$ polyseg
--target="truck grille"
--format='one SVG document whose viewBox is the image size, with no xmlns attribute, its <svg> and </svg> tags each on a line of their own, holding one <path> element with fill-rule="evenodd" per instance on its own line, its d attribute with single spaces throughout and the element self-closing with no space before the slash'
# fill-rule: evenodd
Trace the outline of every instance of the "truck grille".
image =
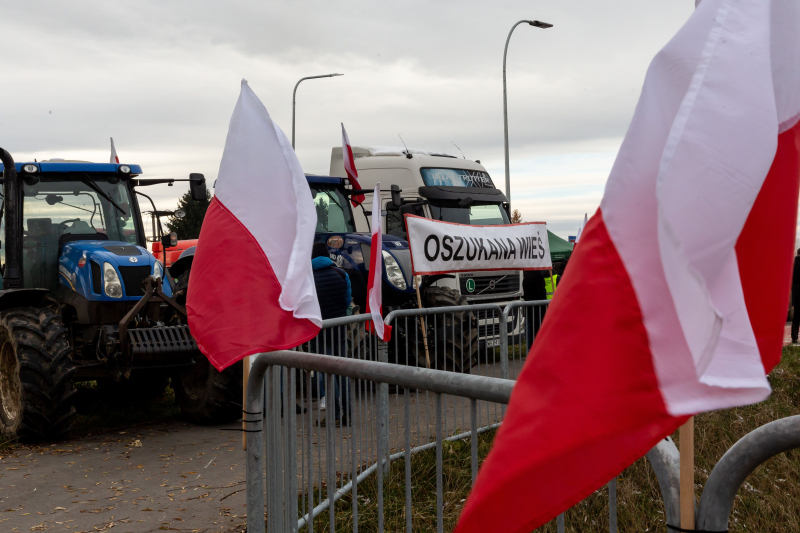
<svg viewBox="0 0 800 533">
<path fill-rule="evenodd" d="M 144 296 L 144 291 L 143 282 L 146 277 L 150 275 L 151 271 L 151 267 L 147 264 L 142 266 L 122 266 L 118 267 L 122 278 L 126 296 Z"/>
<path fill-rule="evenodd" d="M 519 273 L 516 271 L 512 271 L 505 274 L 490 276 L 475 276 L 475 277 L 460 275 L 460 290 L 461 294 L 467 297 L 474 296 L 484 296 L 498 294 L 514 293 L 519 291 Z M 473 280 L 474 284 L 474 289 L 471 293 L 468 289 L 468 284 L 469 280 Z"/>
</svg>

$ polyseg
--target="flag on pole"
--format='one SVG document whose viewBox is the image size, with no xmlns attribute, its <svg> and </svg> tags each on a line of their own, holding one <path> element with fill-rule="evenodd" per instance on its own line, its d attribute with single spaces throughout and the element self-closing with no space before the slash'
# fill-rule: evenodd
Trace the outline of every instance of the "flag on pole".
<svg viewBox="0 0 800 533">
<path fill-rule="evenodd" d="M 575 243 L 578 243 L 580 239 L 582 233 L 588 222 L 588 213 L 585 213 L 584 221 L 582 223 L 577 232 L 575 240 Z"/>
<path fill-rule="evenodd" d="M 200 349 L 216 368 L 220 370 L 251 354 L 273 350 L 292 348 L 316 336 L 322 323 L 312 272 L 311 255 L 316 223 L 316 211 L 304 173 L 288 139 L 279 127 L 273 122 L 264 106 L 246 82 L 242 80 L 240 95 L 231 119 L 213 198 L 204 219 L 190 275 L 190 286 L 195 288 L 188 293 L 187 306 L 189 325 Z"/>
<path fill-rule="evenodd" d="M 590 219 L 513 392 L 507 414 L 460 518 L 457 533 L 530 532 L 577 503 L 625 469 L 695 413 L 760 402 L 771 393 L 766 375 L 780 359 L 789 294 L 800 181 L 800 3 L 780 1 L 704 0 L 679 32 L 651 62 L 637 108 L 610 175 L 599 211 Z M 768 261 L 757 251 L 771 249 Z"/>
<path fill-rule="evenodd" d="M 384 268 L 382 241 L 380 183 L 376 183 L 373 198 L 371 229 L 372 233 L 371 240 L 371 252 L 368 283 L 368 292 L 366 306 L 366 312 L 372 316 L 372 325 L 367 324 L 368 330 L 374 331 L 377 336 L 386 342 L 390 340 L 392 327 L 384 324 L 382 316 L 382 275 Z"/>
<path fill-rule="evenodd" d="M 118 164 L 119 162 L 119 158 L 116 151 L 113 139 L 113 137 L 110 138 L 111 144 L 111 145 L 110 163 L 114 164 L 114 163 Z"/>
<path fill-rule="evenodd" d="M 343 154 L 343 163 L 348 178 L 354 189 L 362 189 L 358 181 L 358 175 L 350 142 L 343 123 L 341 123 L 342 130 Z M 362 194 L 351 197 L 351 202 L 353 206 L 357 206 L 365 200 L 365 196 Z"/>
</svg>

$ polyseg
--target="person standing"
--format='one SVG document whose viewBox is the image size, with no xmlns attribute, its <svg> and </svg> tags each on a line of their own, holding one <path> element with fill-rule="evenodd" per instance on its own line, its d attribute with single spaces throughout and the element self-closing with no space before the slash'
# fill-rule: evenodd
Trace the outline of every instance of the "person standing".
<svg viewBox="0 0 800 533">
<path fill-rule="evenodd" d="M 792 282 L 792 288 L 791 301 L 794 308 L 792 316 L 791 335 L 792 343 L 798 343 L 798 333 L 800 330 L 800 249 L 798 249 L 794 260 Z"/>
<path fill-rule="evenodd" d="M 548 299 L 544 271 L 540 270 L 528 270 L 523 272 L 523 297 L 525 301 L 539 301 Z M 547 305 L 536 305 L 538 306 L 525 307 L 526 340 L 528 348 L 530 347 L 541 326 L 543 320 L 547 309 Z"/>
<path fill-rule="evenodd" d="M 334 266 L 329 256 L 327 244 L 320 242 L 315 242 L 312 248 L 312 266 L 315 286 L 323 320 L 346 316 L 351 302 L 351 287 L 349 277 L 346 272 Z M 317 337 L 311 341 L 312 351 L 343 357 L 345 340 L 343 327 L 324 328 Z M 349 379 L 336 376 L 334 380 L 333 410 L 335 423 L 349 426 Z M 330 410 L 331 406 L 326 404 L 326 386 L 327 380 L 325 374 L 318 373 L 318 388 L 320 400 L 320 410 Z M 325 419 L 321 419 L 319 425 L 325 425 Z"/>
</svg>

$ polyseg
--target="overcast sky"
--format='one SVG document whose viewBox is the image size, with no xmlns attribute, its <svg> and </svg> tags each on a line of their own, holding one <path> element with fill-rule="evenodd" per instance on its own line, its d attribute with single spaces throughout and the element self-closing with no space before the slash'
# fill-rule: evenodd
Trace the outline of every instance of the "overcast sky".
<svg viewBox="0 0 800 533">
<path fill-rule="evenodd" d="M 331 148 L 341 144 L 339 122 L 344 122 L 353 145 L 397 145 L 399 132 L 410 147 L 458 153 L 456 143 L 470 159 L 481 159 L 498 186 L 503 187 L 502 53 L 507 33 L 517 19 L 538 19 L 555 25 L 546 31 L 521 24 L 513 34 L 508 55 L 508 95 L 513 207 L 520 209 L 525 220 L 544 220 L 561 236 L 573 235 L 585 212 L 592 214 L 599 204 L 605 182 L 635 106 L 649 61 L 694 11 L 694 0 L 605 0 L 381 2 L 130 1 L 1 1 L 0 40 L 3 56 L 0 83 L 0 144 L 19 160 L 58 157 L 107 162 L 112 135 L 122 162 L 139 163 L 148 177 L 188 177 L 189 172 L 202 172 L 213 184 L 242 78 L 246 78 L 279 126 L 291 136 L 291 100 L 294 84 L 302 76 L 339 72 L 343 77 L 305 81 L 297 91 L 297 152 L 305 172 L 328 173 Z M 161 208 L 173 207 L 186 186 L 152 188 Z"/>
</svg>

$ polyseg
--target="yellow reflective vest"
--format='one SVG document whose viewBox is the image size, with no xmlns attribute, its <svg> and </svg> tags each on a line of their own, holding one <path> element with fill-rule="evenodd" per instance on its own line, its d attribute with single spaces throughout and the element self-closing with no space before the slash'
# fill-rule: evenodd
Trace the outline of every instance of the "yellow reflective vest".
<svg viewBox="0 0 800 533">
<path fill-rule="evenodd" d="M 554 274 L 552 277 L 545 277 L 546 294 L 548 300 L 552 299 L 552 298 L 557 287 L 558 281 L 559 276 Z"/>
</svg>

